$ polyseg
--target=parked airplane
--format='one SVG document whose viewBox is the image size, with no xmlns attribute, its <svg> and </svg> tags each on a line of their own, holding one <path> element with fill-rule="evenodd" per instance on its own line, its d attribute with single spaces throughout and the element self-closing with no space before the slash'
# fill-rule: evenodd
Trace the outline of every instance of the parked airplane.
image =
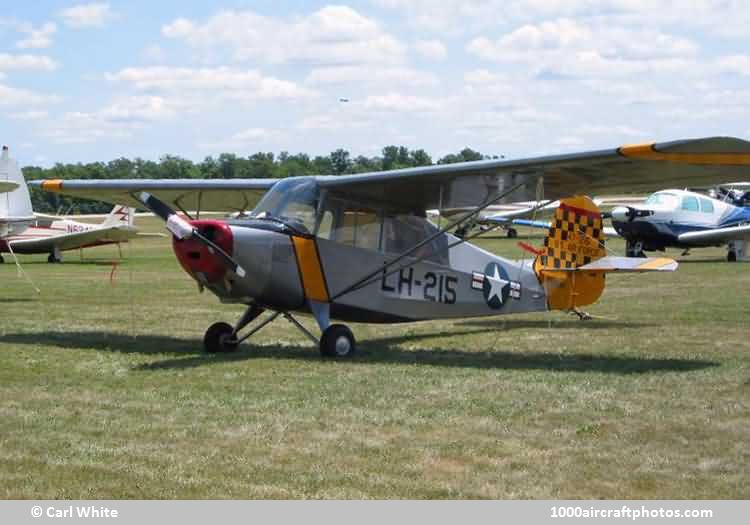
<svg viewBox="0 0 750 525">
<path fill-rule="evenodd" d="M 603 189 L 642 191 L 680 180 L 685 184 L 711 184 L 745 174 L 750 164 L 750 142 L 731 138 L 709 138 L 517 160 L 500 159 L 343 176 L 313 176 L 278 179 L 180 180 L 48 180 L 35 183 L 45 190 L 122 204 L 145 206 L 164 220 L 173 237 L 173 249 L 182 268 L 204 289 L 208 289 L 223 302 L 245 304 L 246 311 L 234 326 L 221 322 L 211 325 L 203 338 L 208 352 L 233 351 L 242 342 L 281 314 L 317 343 L 323 356 L 349 357 L 355 351 L 355 339 L 348 327 L 330 320 L 383 323 L 493 315 L 561 309 L 586 315 L 578 309 L 596 301 L 603 291 L 607 271 L 672 271 L 677 264 L 668 258 L 638 259 L 605 256 L 601 213 L 588 197 L 562 198 L 544 244 L 533 261 L 516 261 L 496 256 L 446 232 L 471 220 L 492 204 L 532 200 L 541 185 L 546 198 L 554 199 L 587 191 L 601 194 Z M 172 209 L 246 210 L 255 207 L 249 218 L 230 220 L 184 220 Z M 426 219 L 426 210 L 473 206 L 473 213 L 438 228 Z M 295 319 L 293 312 L 313 314 L 323 335 L 318 339 Z M 239 333 L 266 311 L 269 316 L 243 335 Z"/>
<path fill-rule="evenodd" d="M 642 257 L 644 251 L 663 250 L 667 247 L 688 248 L 727 245 L 727 261 L 750 260 L 746 253 L 745 244 L 750 238 L 750 204 L 745 193 L 721 185 L 715 195 L 723 195 L 722 200 L 689 190 L 665 190 L 654 193 L 641 205 L 615 207 L 611 213 L 613 227 L 621 237 L 626 239 L 627 256 Z"/>
<path fill-rule="evenodd" d="M 0 253 L 49 253 L 48 262 L 62 262 L 62 251 L 109 244 L 125 242 L 138 234 L 133 224 L 133 208 L 116 205 L 100 224 L 92 224 L 54 216 L 34 213 L 28 189 L 21 171 L 14 160 L 10 158 L 7 146 L 3 146 L 0 158 L 0 181 L 9 185 L 12 189 L 0 195 Z M 0 263 L 5 262 L 0 254 Z"/>
</svg>

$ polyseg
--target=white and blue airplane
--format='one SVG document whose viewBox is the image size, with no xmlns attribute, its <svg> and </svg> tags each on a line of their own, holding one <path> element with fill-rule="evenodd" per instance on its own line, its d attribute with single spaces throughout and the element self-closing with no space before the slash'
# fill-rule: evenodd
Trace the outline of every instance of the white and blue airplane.
<svg viewBox="0 0 750 525">
<path fill-rule="evenodd" d="M 750 261 L 750 257 L 746 251 L 746 241 L 750 240 L 750 183 L 732 183 L 721 185 L 705 194 L 694 191 L 673 189 L 659 191 L 652 194 L 641 203 L 616 206 L 610 212 L 601 215 L 611 218 L 613 228 L 604 228 L 605 235 L 625 238 L 626 244 L 626 255 L 630 257 L 644 257 L 644 251 L 663 251 L 669 247 L 684 249 L 686 255 L 691 248 L 727 245 L 727 261 Z M 540 228 L 551 227 L 548 221 L 512 219 L 511 224 Z M 506 224 L 508 219 L 501 216 L 487 218 L 486 222 Z"/>
<path fill-rule="evenodd" d="M 663 190 L 650 195 L 642 205 L 624 206 L 615 207 L 611 213 L 612 224 L 617 234 L 626 240 L 627 256 L 643 256 L 644 251 L 663 250 L 669 246 L 688 250 L 692 248 L 727 245 L 727 261 L 750 260 L 746 253 L 745 244 L 750 238 L 750 190 L 750 183 L 723 184 L 707 195 L 688 190 Z"/>
</svg>

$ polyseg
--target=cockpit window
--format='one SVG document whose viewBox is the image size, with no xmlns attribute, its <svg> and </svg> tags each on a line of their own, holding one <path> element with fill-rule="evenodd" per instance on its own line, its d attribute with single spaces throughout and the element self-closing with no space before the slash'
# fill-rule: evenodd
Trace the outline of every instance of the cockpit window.
<svg viewBox="0 0 750 525">
<path fill-rule="evenodd" d="M 647 205 L 656 206 L 664 208 L 673 209 L 677 208 L 679 204 L 679 198 L 675 195 L 671 193 L 658 192 L 653 194 L 646 200 L 645 204 Z"/>
<path fill-rule="evenodd" d="M 698 212 L 699 208 L 698 199 L 692 196 L 685 196 L 682 200 L 682 210 Z"/>
<path fill-rule="evenodd" d="M 250 215 L 251 218 L 260 219 L 274 219 L 282 221 L 291 227 L 305 233 L 312 233 L 315 228 L 316 216 L 320 191 L 317 184 L 313 178 L 290 178 L 278 181 L 264 196 Z"/>
<path fill-rule="evenodd" d="M 701 211 L 705 213 L 712 213 L 714 212 L 714 208 L 713 204 L 710 199 L 701 198 L 700 201 L 701 207 Z"/>
</svg>

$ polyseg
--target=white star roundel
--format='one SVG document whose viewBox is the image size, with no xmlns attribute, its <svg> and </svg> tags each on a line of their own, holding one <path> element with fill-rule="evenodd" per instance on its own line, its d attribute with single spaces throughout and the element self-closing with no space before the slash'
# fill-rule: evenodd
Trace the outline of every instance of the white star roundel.
<svg viewBox="0 0 750 525">
<path fill-rule="evenodd" d="M 485 276 L 483 284 L 483 292 L 484 298 L 489 307 L 493 309 L 500 309 L 507 302 L 510 292 L 510 281 L 507 273 L 501 266 L 496 263 L 489 263 L 486 267 L 484 271 Z"/>
</svg>

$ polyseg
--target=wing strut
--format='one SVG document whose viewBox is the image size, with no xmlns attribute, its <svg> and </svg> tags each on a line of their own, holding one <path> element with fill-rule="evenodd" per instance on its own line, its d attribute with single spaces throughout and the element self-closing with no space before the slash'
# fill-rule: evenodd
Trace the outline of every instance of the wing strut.
<svg viewBox="0 0 750 525">
<path fill-rule="evenodd" d="M 365 276 L 336 294 L 329 299 L 332 302 L 340 297 L 369 284 L 371 279 L 379 275 L 398 262 L 402 260 L 420 248 L 428 244 L 441 235 L 442 235 L 452 228 L 458 226 L 479 214 L 484 209 L 511 194 L 521 187 L 524 183 L 520 183 L 507 190 L 502 192 L 484 202 L 477 207 L 470 213 L 450 223 L 430 236 L 399 255 L 391 261 L 387 262 L 377 269 L 369 273 Z M 399 270 L 397 268 L 394 272 Z"/>
</svg>

